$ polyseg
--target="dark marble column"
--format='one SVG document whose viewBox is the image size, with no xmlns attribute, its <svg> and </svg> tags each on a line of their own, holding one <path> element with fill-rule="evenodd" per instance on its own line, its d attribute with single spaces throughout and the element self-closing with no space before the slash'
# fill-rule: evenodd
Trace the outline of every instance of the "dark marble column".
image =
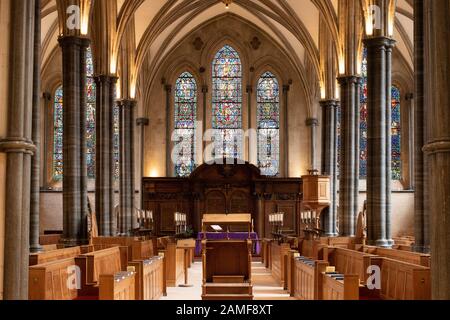
<svg viewBox="0 0 450 320">
<path fill-rule="evenodd" d="M 53 137 L 52 131 L 53 117 L 53 106 L 52 95 L 47 92 L 43 92 L 42 96 L 44 107 L 43 105 L 44 127 L 44 134 L 42 137 L 42 148 L 44 156 L 42 165 L 43 169 L 42 171 L 43 177 L 43 185 L 44 189 L 48 189 L 50 184 L 51 177 L 51 173 L 49 170 L 48 162 L 52 160 L 53 151 L 50 150 L 51 142 L 51 137 Z"/>
<path fill-rule="evenodd" d="M 425 123 L 426 115 L 424 107 L 424 96 L 425 92 L 424 73 L 424 0 L 414 0 L 414 63 L 415 87 L 414 100 L 415 104 L 414 109 L 414 143 L 414 199 L 415 225 L 414 232 L 415 238 L 414 251 L 419 252 L 429 252 L 429 219 L 425 209 L 425 156 L 422 149 L 425 144 Z"/>
<path fill-rule="evenodd" d="M 28 296 L 28 264 L 30 244 L 30 232 L 29 228 L 30 214 L 31 158 L 36 149 L 32 141 L 33 79 L 33 67 L 35 4 L 34 0 L 17 0 L 11 2 L 10 12 L 11 20 L 10 30 L 3 30 L 9 32 L 11 37 L 9 75 L 10 84 L 9 89 L 8 127 L 6 138 L 0 140 L 0 152 L 6 153 L 6 175 L 5 210 L 4 267 L 4 300 L 26 300 Z"/>
<path fill-rule="evenodd" d="M 249 131 L 252 127 L 252 111 L 251 113 L 252 99 L 253 89 L 251 85 L 247 85 L 246 89 L 247 97 L 247 105 L 248 125 L 248 129 Z M 248 155 L 247 160 L 250 164 L 252 160 L 251 156 L 251 152 L 252 148 L 250 138 L 251 140 L 251 136 L 250 135 L 248 136 L 247 149 Z"/>
<path fill-rule="evenodd" d="M 337 100 L 325 100 L 320 102 L 322 109 L 322 164 L 321 171 L 323 175 L 330 176 L 330 186 L 331 204 L 327 214 L 324 218 L 325 235 L 329 237 L 337 236 L 336 223 L 336 211 L 337 203 L 335 183 L 336 171 L 336 165 L 335 167 L 337 149 L 336 140 L 337 133 L 336 130 L 336 110 Z"/>
<path fill-rule="evenodd" d="M 255 227 L 256 227 L 255 231 L 260 239 L 263 239 L 265 236 L 264 227 L 265 223 L 264 208 L 264 195 L 262 194 L 256 194 L 257 206 L 257 214 L 256 218 L 257 222 Z"/>
<path fill-rule="evenodd" d="M 141 179 L 146 176 L 145 175 L 144 169 L 145 155 L 145 150 L 144 152 L 145 146 L 145 128 L 149 126 L 150 120 L 147 118 L 139 118 L 136 120 L 136 124 L 140 129 L 140 134 L 139 132 L 140 138 L 140 173 Z M 143 199 L 143 190 L 141 190 L 141 199 Z M 141 203 L 141 209 L 145 209 L 142 205 L 142 200 Z"/>
<path fill-rule="evenodd" d="M 41 0 L 35 0 L 34 54 L 33 79 L 33 107 L 32 130 L 32 139 L 36 147 L 36 151 L 32 159 L 31 193 L 30 198 L 30 252 L 39 252 L 43 250 L 39 243 L 39 234 L 40 230 L 39 219 L 40 209 L 39 211 L 40 197 L 40 148 L 41 144 L 40 133 L 40 121 L 41 85 L 40 75 L 41 59 Z"/>
<path fill-rule="evenodd" d="M 114 149 L 114 120 L 115 94 L 115 90 L 117 79 L 115 76 L 107 75 L 100 75 L 95 77 L 97 102 L 96 107 L 96 196 L 95 200 L 96 206 L 96 214 L 98 221 L 99 235 L 104 236 L 114 236 L 116 233 L 116 220 L 114 217 L 114 184 L 115 172 Z"/>
<path fill-rule="evenodd" d="M 89 44 L 89 40 L 85 38 L 74 36 L 64 36 L 59 38 L 59 42 L 62 49 L 63 70 L 63 87 L 64 97 L 63 120 L 64 133 L 63 142 L 63 217 L 63 234 L 62 241 L 65 246 L 75 246 L 88 243 L 87 218 L 87 206 L 85 205 L 87 197 L 87 192 L 85 187 L 87 176 L 85 165 L 85 128 L 86 109 L 84 97 L 85 93 L 85 80 L 82 79 L 85 74 L 84 68 L 85 62 L 81 60 L 85 57 L 85 51 Z"/>
<path fill-rule="evenodd" d="M 130 235 L 135 224 L 134 210 L 135 206 L 134 200 L 135 190 L 135 186 L 134 171 L 135 167 L 134 162 L 134 110 L 137 102 L 133 100 L 122 100 L 119 102 L 120 112 L 120 181 L 119 224 L 119 233 L 122 235 Z"/>
<path fill-rule="evenodd" d="M 430 213 L 431 262 L 432 298 L 436 300 L 450 300 L 450 294 L 450 172 L 450 44 L 449 38 L 450 30 L 449 18 L 450 14 L 450 1 L 425 1 L 426 18 L 424 23 L 427 27 L 424 40 L 426 61 L 425 66 L 425 82 L 428 86 L 425 93 L 428 128 L 428 136 L 424 150 L 426 154 L 429 174 L 428 189 L 429 203 L 426 207 Z"/>
<path fill-rule="evenodd" d="M 166 113 L 165 111 L 166 117 L 166 177 L 172 177 L 173 175 L 174 169 L 174 165 L 171 158 L 171 151 L 170 149 L 172 144 L 171 141 L 172 135 L 170 131 L 171 125 L 171 116 L 170 118 L 172 91 L 172 87 L 171 85 L 167 85 L 165 86 L 166 96 Z"/>
<path fill-rule="evenodd" d="M 283 105 L 284 113 L 284 143 L 285 147 L 284 154 L 284 167 L 285 177 L 289 177 L 289 159 L 290 161 L 289 154 L 289 119 L 288 115 L 289 105 L 289 97 L 290 85 L 284 85 L 283 88 L 283 95 L 284 107 Z"/>
<path fill-rule="evenodd" d="M 359 107 L 359 98 L 358 94 L 359 76 L 342 76 L 338 78 L 340 86 L 341 108 L 341 146 L 340 169 L 339 205 L 339 228 L 341 236 L 355 236 L 358 202 L 357 192 L 355 189 L 358 183 L 359 178 L 358 173 L 359 161 L 358 135 L 359 129 L 357 123 L 357 118 Z"/>
<path fill-rule="evenodd" d="M 367 235 L 369 244 L 384 247 L 390 247 L 392 244 L 389 233 L 390 229 L 390 188 L 391 180 L 390 161 L 390 126 L 391 122 L 390 117 L 391 103 L 387 100 L 390 96 L 391 72 L 390 64 L 391 60 L 389 52 L 394 44 L 392 39 L 385 37 L 364 39 L 368 52 L 368 145 L 367 182 L 367 222 L 368 230 Z"/>
</svg>

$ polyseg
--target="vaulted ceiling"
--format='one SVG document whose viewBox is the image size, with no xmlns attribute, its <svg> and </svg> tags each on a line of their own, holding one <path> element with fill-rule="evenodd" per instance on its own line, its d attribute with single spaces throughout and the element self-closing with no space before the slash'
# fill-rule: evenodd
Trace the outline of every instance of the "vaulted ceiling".
<svg viewBox="0 0 450 320">
<path fill-rule="evenodd" d="M 337 27 L 338 5 L 338 0 L 235 0 L 227 11 L 221 0 L 107 0 L 117 1 L 118 13 L 117 22 L 119 37 L 122 30 L 130 23 L 135 23 L 136 56 L 138 66 L 148 54 L 153 63 L 157 63 L 188 34 L 204 23 L 228 11 L 245 19 L 263 30 L 273 38 L 284 50 L 290 54 L 293 61 L 299 64 L 304 63 L 306 56 L 318 69 L 319 59 L 319 17 L 322 12 L 330 28 Z M 398 0 L 394 37 L 397 42 L 397 47 L 404 58 L 412 69 L 413 63 L 413 11 L 412 0 Z M 58 28 L 56 5 L 56 0 L 42 0 L 42 30 L 43 62 L 44 66 L 57 46 Z M 337 38 L 336 32 L 333 36 Z"/>
</svg>

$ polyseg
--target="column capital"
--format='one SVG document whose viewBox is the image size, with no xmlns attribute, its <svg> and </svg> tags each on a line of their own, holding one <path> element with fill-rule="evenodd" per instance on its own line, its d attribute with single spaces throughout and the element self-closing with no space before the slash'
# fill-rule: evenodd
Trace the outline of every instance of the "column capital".
<svg viewBox="0 0 450 320">
<path fill-rule="evenodd" d="M 314 118 L 308 118 L 306 121 L 306 125 L 309 127 L 318 126 L 319 124 L 319 123 L 318 119 Z"/>
<path fill-rule="evenodd" d="M 340 85 L 355 84 L 359 84 L 362 78 L 361 76 L 357 75 L 342 75 L 336 78 L 339 84 Z"/>
<path fill-rule="evenodd" d="M 380 37 L 375 37 L 367 38 L 363 39 L 363 42 L 366 47 L 370 50 L 370 48 L 379 48 L 391 49 L 395 46 L 396 42 L 393 38 L 388 37 L 384 36 L 378 36 Z"/>
<path fill-rule="evenodd" d="M 246 88 L 246 93 L 252 93 L 253 91 L 253 87 L 251 85 L 247 85 Z"/>
<path fill-rule="evenodd" d="M 283 85 L 283 92 L 286 93 L 290 91 L 290 85 Z"/>
<path fill-rule="evenodd" d="M 139 118 L 137 119 L 136 120 L 136 125 L 139 126 L 148 126 L 150 121 L 149 118 Z"/>
<path fill-rule="evenodd" d="M 165 85 L 164 88 L 166 92 L 170 94 L 172 91 L 172 85 Z"/>
<path fill-rule="evenodd" d="M 332 108 L 337 106 L 338 104 L 338 100 L 336 99 L 329 99 L 327 100 L 323 100 L 319 101 L 320 106 L 324 108 Z"/>
<path fill-rule="evenodd" d="M 115 75 L 109 74 L 101 74 L 93 76 L 96 83 L 107 83 L 116 84 L 119 78 Z"/>
<path fill-rule="evenodd" d="M 132 108 L 136 107 L 137 103 L 137 101 L 133 99 L 120 99 L 122 100 L 117 100 L 117 105 L 118 103 L 119 108 Z"/>
<path fill-rule="evenodd" d="M 203 85 L 202 88 L 202 93 L 208 93 L 209 89 L 208 85 Z"/>
</svg>

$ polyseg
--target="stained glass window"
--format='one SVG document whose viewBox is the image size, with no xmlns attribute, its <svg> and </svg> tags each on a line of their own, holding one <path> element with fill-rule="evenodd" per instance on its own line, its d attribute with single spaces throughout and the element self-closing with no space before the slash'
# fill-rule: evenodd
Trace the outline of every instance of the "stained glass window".
<svg viewBox="0 0 450 320">
<path fill-rule="evenodd" d="M 279 147 L 280 141 L 279 137 L 280 125 L 279 103 L 280 98 L 279 91 L 279 84 L 277 78 L 270 72 L 265 72 L 258 81 L 257 92 L 257 111 L 258 133 L 258 166 L 261 170 L 261 174 L 267 176 L 275 176 L 279 174 L 279 160 L 280 156 Z"/>
<path fill-rule="evenodd" d="M 195 168 L 195 131 L 196 123 L 197 101 L 197 85 L 194 77 L 188 72 L 183 72 L 176 81 L 175 100 L 175 142 L 181 146 L 179 155 L 175 164 L 175 172 L 177 177 L 185 177 L 190 175 Z"/>
<path fill-rule="evenodd" d="M 362 67 L 361 71 L 362 77 L 360 96 L 360 173 L 360 177 L 364 180 L 367 176 L 367 114 L 368 116 L 367 107 L 367 48 L 364 48 L 363 52 Z M 392 157 L 392 179 L 399 180 L 402 178 L 401 145 L 401 119 L 400 90 L 394 86 L 392 88 L 392 101 L 391 105 L 392 109 Z"/>
<path fill-rule="evenodd" d="M 94 73 L 93 58 L 91 48 L 88 48 L 86 55 L 86 73 L 87 77 L 86 82 L 87 121 L 86 134 L 86 156 L 88 176 L 89 179 L 95 179 L 95 165 L 96 143 L 95 113 L 96 103 L 96 87 L 94 79 Z M 55 91 L 54 114 L 54 148 L 53 175 L 55 180 L 61 180 L 63 176 L 63 90 L 61 86 Z M 114 148 L 115 170 L 115 178 L 117 179 L 119 175 L 119 111 L 117 106 L 114 107 Z"/>
<path fill-rule="evenodd" d="M 240 58 L 237 52 L 231 46 L 226 45 L 217 53 L 212 64 L 213 91 L 212 93 L 213 113 L 212 126 L 215 131 L 214 139 L 215 143 L 214 149 L 214 154 L 216 158 L 230 158 L 241 159 L 243 154 L 242 149 L 242 116 L 241 112 L 242 104 L 242 67 Z"/>
<path fill-rule="evenodd" d="M 400 100 L 401 98 L 400 91 L 395 85 L 392 88 L 392 179 L 396 180 L 400 180 L 402 176 L 401 150 L 401 109 Z"/>
<path fill-rule="evenodd" d="M 53 166 L 53 174 L 55 180 L 59 180 L 62 178 L 63 170 L 63 91 L 61 86 L 55 91 L 54 106 L 54 131 Z"/>
</svg>

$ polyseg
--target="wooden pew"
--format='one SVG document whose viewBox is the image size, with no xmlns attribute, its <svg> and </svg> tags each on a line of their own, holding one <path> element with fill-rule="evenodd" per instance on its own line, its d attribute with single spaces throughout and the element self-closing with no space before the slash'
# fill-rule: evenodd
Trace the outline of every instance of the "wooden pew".
<svg viewBox="0 0 450 320">
<path fill-rule="evenodd" d="M 334 278 L 331 275 L 324 273 L 321 274 L 322 282 L 322 300 L 359 300 L 359 290 L 360 284 L 358 275 L 345 275 L 343 280 L 338 280 Z"/>
<path fill-rule="evenodd" d="M 134 272 L 119 272 L 112 275 L 113 274 L 103 275 L 99 275 L 99 300 L 135 300 L 135 292 L 136 294 L 135 285 L 136 281 Z"/>
<path fill-rule="evenodd" d="M 325 260 L 327 255 L 327 252 L 328 244 L 322 242 L 322 241 L 318 240 L 314 240 L 300 239 L 299 242 L 299 251 L 302 256 L 310 258 L 314 260 Z"/>
<path fill-rule="evenodd" d="M 129 265 L 135 267 L 136 281 L 136 292 L 135 294 L 136 300 L 158 300 L 164 295 L 165 289 L 164 268 L 165 266 L 164 261 L 164 257 L 157 256 L 150 259 L 130 262 Z"/>
<path fill-rule="evenodd" d="M 76 281 L 75 267 L 75 258 L 69 258 L 67 259 L 57 260 L 29 267 L 29 300 L 73 300 L 78 297 L 78 293 L 76 283 L 72 283 L 72 280 Z"/>
<path fill-rule="evenodd" d="M 294 297 L 300 300 L 319 300 L 322 295 L 322 285 L 321 283 L 322 279 L 321 274 L 326 271 L 326 267 L 328 266 L 328 262 L 324 261 L 316 261 L 309 259 L 305 257 L 295 258 L 294 281 L 295 282 L 294 289 Z"/>
<path fill-rule="evenodd" d="M 100 275 L 114 275 L 119 272 L 127 271 L 128 261 L 127 255 L 128 251 L 128 247 L 115 247 L 107 249 L 96 251 L 81 255 L 75 258 L 76 265 L 80 268 L 81 276 L 81 289 L 80 296 L 99 296 L 99 285 Z"/>
<path fill-rule="evenodd" d="M 337 271 L 342 274 L 349 275 L 358 275 L 361 282 L 365 284 L 369 276 L 367 272 L 369 266 L 376 265 L 374 261 L 377 257 L 377 256 L 370 254 L 353 250 L 341 248 L 333 247 L 328 247 L 326 260 L 328 261 L 331 266 L 335 266 Z"/>
<path fill-rule="evenodd" d="M 395 260 L 388 258 L 378 258 L 379 264 L 381 271 L 381 283 L 380 298 L 387 300 L 431 300 L 431 283 L 430 268 Z"/>
<path fill-rule="evenodd" d="M 285 243 L 281 244 L 275 243 L 277 242 L 272 242 L 270 247 L 271 249 L 271 265 L 272 275 L 278 283 L 279 282 L 284 289 L 287 289 L 287 269 L 288 253 L 291 249 L 289 244 Z"/>
<path fill-rule="evenodd" d="M 76 247 L 46 251 L 38 253 L 34 253 L 29 255 L 29 265 L 32 266 L 49 262 L 54 261 L 60 260 L 68 258 L 73 258 L 83 253 L 88 252 L 86 247 Z"/>
<path fill-rule="evenodd" d="M 140 260 L 147 259 L 155 255 L 153 249 L 154 245 L 152 240 L 142 240 L 138 237 L 94 237 L 93 240 L 93 245 L 115 245 L 124 246 L 128 247 L 128 257 L 129 261 L 136 260 Z"/>
<path fill-rule="evenodd" d="M 166 248 L 160 251 L 164 253 L 166 268 L 166 285 L 169 287 L 175 287 L 180 284 L 184 283 L 184 279 L 185 254 L 185 250 L 181 248 L 177 248 L 177 243 L 167 243 Z"/>
<path fill-rule="evenodd" d="M 400 250 L 383 248 L 370 246 L 363 246 L 358 249 L 359 251 L 376 255 L 383 257 L 390 258 L 396 260 L 418 265 L 426 267 L 431 267 L 431 256 L 428 254 L 419 253 Z"/>
</svg>

